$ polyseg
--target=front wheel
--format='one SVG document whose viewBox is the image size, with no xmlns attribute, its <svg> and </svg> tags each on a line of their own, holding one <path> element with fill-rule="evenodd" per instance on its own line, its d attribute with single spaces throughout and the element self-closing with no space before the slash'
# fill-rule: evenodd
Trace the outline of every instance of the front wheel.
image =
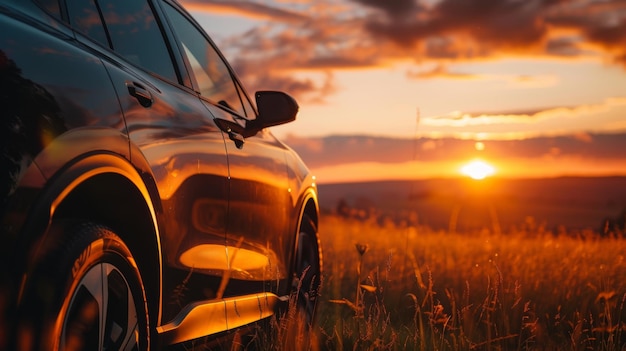
<svg viewBox="0 0 626 351">
<path fill-rule="evenodd" d="M 28 306 L 26 315 L 32 317 L 26 322 L 41 332 L 39 349 L 64 350 L 149 350 L 149 330 L 146 297 L 139 270 L 129 249 L 119 237 L 106 227 L 90 224 L 82 224 L 73 228 L 69 236 L 63 236 L 70 239 L 45 260 L 32 277 L 30 296 L 25 302 Z M 41 313 L 40 322 L 33 318 L 37 309 Z M 35 335 L 35 340 L 40 338 Z"/>
</svg>

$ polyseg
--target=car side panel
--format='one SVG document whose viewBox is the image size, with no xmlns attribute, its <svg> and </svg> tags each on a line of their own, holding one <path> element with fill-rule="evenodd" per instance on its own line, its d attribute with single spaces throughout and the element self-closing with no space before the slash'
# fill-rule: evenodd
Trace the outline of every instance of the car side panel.
<svg viewBox="0 0 626 351">
<path fill-rule="evenodd" d="M 172 307 L 186 304 L 194 300 L 208 299 L 214 296 L 217 287 L 206 285 L 181 299 L 176 289 L 188 275 L 194 276 L 201 274 L 222 275 L 225 265 L 224 241 L 228 203 L 228 171 L 226 155 L 222 133 L 213 122 L 212 118 L 192 91 L 149 76 L 139 77 L 128 70 L 106 63 L 119 96 L 128 126 L 130 141 L 138 152 L 131 155 L 133 160 L 139 158 L 147 160 L 158 189 L 162 212 L 159 217 L 164 263 L 163 289 L 164 321 L 171 319 L 178 311 Z M 145 108 L 127 91 L 130 84 L 142 86 L 152 97 L 152 104 Z M 197 291 L 201 292 L 202 296 L 192 295 Z M 206 252 L 212 248 L 211 255 Z"/>
<path fill-rule="evenodd" d="M 262 130 L 256 135 L 248 138 L 238 147 L 233 140 L 225 140 L 228 153 L 230 180 L 230 203 L 227 230 L 227 246 L 238 255 L 232 264 L 233 275 L 238 279 L 262 281 L 275 281 L 287 278 L 288 274 L 286 258 L 295 237 L 295 230 L 290 229 L 290 218 L 294 214 L 287 174 L 286 151 L 283 145 L 276 140 L 269 130 Z M 207 102 L 205 104 L 218 119 L 234 121 L 229 113 Z"/>
<path fill-rule="evenodd" d="M 255 293 L 269 290 L 263 283 L 287 277 L 283 256 L 285 252 L 276 243 L 284 244 L 296 235 L 289 230 L 289 198 L 284 149 L 267 130 L 244 141 L 243 136 L 236 137 L 224 124 L 220 124 L 225 136 L 228 153 L 229 180 L 228 184 L 229 196 L 228 217 L 226 229 L 226 248 L 212 245 L 201 244 L 186 253 L 190 258 L 205 255 L 215 256 L 220 252 L 226 252 L 227 258 L 222 267 L 228 279 L 223 280 L 218 296 L 240 295 L 246 292 Z M 229 66 L 217 49 L 195 22 L 184 15 L 182 9 L 164 4 L 164 10 L 173 28 L 179 31 L 177 36 L 180 52 L 185 55 L 192 81 L 209 113 L 219 122 L 227 121 L 228 125 L 242 127 L 245 113 L 252 119 L 254 112 L 250 104 L 242 104 L 247 98 L 241 96 L 243 90 Z M 236 146 L 231 137 L 235 137 L 244 144 Z M 203 239 L 199 236 L 195 239 L 201 243 Z"/>
</svg>

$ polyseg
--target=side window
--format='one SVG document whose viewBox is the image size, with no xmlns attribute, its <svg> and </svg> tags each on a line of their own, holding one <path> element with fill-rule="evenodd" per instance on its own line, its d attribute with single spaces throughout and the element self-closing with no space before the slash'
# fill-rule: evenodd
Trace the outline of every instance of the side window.
<svg viewBox="0 0 626 351">
<path fill-rule="evenodd" d="M 146 0 L 75 0 L 67 2 L 69 16 L 72 27 L 114 51 L 133 63 L 149 71 L 160 75 L 173 81 L 177 81 L 176 73 L 168 50 L 161 31 L 151 8 Z"/>
<path fill-rule="evenodd" d="M 59 1 L 57 0 L 36 0 L 36 4 L 37 3 L 51 14 L 58 19 L 62 18 L 61 17 Z"/>
<path fill-rule="evenodd" d="M 71 26 L 76 30 L 82 33 L 106 47 L 109 47 L 109 45 L 103 24 L 97 7 L 94 0 L 76 0 L 76 1 L 67 1 L 67 8 Z"/>
<path fill-rule="evenodd" d="M 227 66 L 220 56 L 217 51 L 199 30 L 184 16 L 178 11 L 168 4 L 164 7 L 192 69 L 192 73 L 199 87 L 200 94 L 210 100 L 216 103 L 229 108 L 241 115 L 246 117 L 246 112 L 243 107 L 236 85 Z"/>
<path fill-rule="evenodd" d="M 113 50 L 137 65 L 171 80 L 177 81 L 175 70 L 161 31 L 157 23 L 151 8 L 145 0 L 107 0 L 98 2 L 110 37 Z"/>
</svg>

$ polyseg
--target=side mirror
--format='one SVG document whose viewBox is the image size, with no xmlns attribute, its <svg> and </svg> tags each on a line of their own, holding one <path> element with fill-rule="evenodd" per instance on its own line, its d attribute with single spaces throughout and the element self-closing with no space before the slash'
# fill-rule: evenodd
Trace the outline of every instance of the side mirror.
<svg viewBox="0 0 626 351">
<path fill-rule="evenodd" d="M 258 112 L 258 115 L 256 119 L 248 122 L 246 126 L 246 130 L 253 130 L 258 131 L 264 128 L 284 124 L 295 120 L 299 107 L 294 98 L 284 92 L 276 91 L 258 91 L 255 95 Z"/>
</svg>

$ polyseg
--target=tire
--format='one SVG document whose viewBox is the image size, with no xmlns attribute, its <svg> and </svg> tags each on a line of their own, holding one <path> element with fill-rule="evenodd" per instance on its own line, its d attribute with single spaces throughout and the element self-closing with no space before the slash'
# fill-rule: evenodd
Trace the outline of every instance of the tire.
<svg viewBox="0 0 626 351">
<path fill-rule="evenodd" d="M 64 230 L 63 238 L 71 238 L 50 254 L 34 272 L 33 277 L 29 279 L 26 298 L 24 302 L 24 318 L 21 326 L 19 343 L 23 345 L 24 341 L 23 332 L 31 333 L 36 349 L 45 350 L 148 350 L 150 341 L 146 297 L 140 273 L 129 249 L 119 237 L 108 228 L 92 224 L 81 224 Z M 27 346 L 18 349 L 33 349 Z"/>
<path fill-rule="evenodd" d="M 300 226 L 296 256 L 294 279 L 293 287 L 297 296 L 297 303 L 298 313 L 305 323 L 307 328 L 313 324 L 319 291 L 321 282 L 321 262 L 317 233 L 317 229 L 313 221 L 306 215 L 304 215 Z"/>
</svg>

